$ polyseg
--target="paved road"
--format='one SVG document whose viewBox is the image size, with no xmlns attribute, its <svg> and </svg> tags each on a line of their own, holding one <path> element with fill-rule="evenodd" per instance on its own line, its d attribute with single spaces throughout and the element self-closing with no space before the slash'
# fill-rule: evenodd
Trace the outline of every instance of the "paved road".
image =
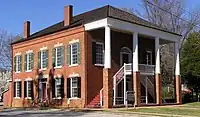
<svg viewBox="0 0 200 117">
<path fill-rule="evenodd" d="M 94 112 L 78 112 L 62 110 L 28 110 L 30 111 L 21 110 L 17 109 L 19 110 L 14 109 L 12 110 L 8 109 L 10 110 L 2 110 L 0 113 L 0 117 L 65 117 L 63 116 L 72 117 L 141 117 L 141 114 L 140 116 L 131 114 L 132 115 L 128 114 L 120 114 L 116 113 L 102 112 L 92 111 Z"/>
</svg>

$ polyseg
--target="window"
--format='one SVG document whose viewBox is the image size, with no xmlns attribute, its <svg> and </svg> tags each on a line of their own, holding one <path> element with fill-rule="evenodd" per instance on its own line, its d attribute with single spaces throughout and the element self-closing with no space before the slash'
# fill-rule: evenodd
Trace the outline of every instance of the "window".
<svg viewBox="0 0 200 117">
<path fill-rule="evenodd" d="M 27 71 L 31 71 L 33 69 L 34 65 L 34 55 L 33 57 L 34 54 L 32 52 L 30 53 L 25 54 L 24 59 L 24 70 Z"/>
<path fill-rule="evenodd" d="M 152 65 L 152 51 L 146 51 L 146 64 L 148 65 Z"/>
<path fill-rule="evenodd" d="M 74 43 L 73 43 L 68 46 L 67 51 L 67 61 L 68 65 L 76 65 L 80 64 L 80 43 L 78 42 Z"/>
<path fill-rule="evenodd" d="M 28 81 L 24 81 L 24 96 L 27 98 L 32 98 L 33 94 L 33 82 L 30 80 L 26 80 Z"/>
<path fill-rule="evenodd" d="M 39 69 L 44 69 L 48 67 L 48 50 L 40 50 L 42 51 L 38 52 L 38 63 Z"/>
<path fill-rule="evenodd" d="M 14 97 L 19 98 L 21 97 L 21 81 L 15 81 L 14 84 Z"/>
<path fill-rule="evenodd" d="M 57 98 L 61 98 L 64 97 L 64 78 L 55 78 L 53 79 L 53 83 L 52 88 L 54 89 L 53 93 L 54 91 L 53 96 L 53 97 Z"/>
<path fill-rule="evenodd" d="M 81 98 L 81 78 L 79 77 L 74 77 L 72 78 L 68 78 L 67 81 L 67 97 L 70 98 L 78 98 L 76 97 Z"/>
<path fill-rule="evenodd" d="M 93 42 L 92 46 L 93 56 L 93 64 L 98 65 L 103 65 L 104 63 L 104 44 L 100 42 Z"/>
<path fill-rule="evenodd" d="M 64 47 L 62 46 L 58 47 L 57 47 L 53 49 L 53 57 L 52 55 L 53 59 L 53 63 L 55 67 L 59 67 L 63 66 L 64 62 Z"/>
<path fill-rule="evenodd" d="M 15 72 L 21 72 L 22 58 L 22 56 L 20 55 L 16 56 L 14 58 L 14 68 L 15 66 L 14 70 L 15 68 Z"/>
</svg>

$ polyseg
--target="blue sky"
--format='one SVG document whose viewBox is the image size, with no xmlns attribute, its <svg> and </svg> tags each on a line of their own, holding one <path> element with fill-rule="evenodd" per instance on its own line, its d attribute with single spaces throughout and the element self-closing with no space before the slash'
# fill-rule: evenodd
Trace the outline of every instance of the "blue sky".
<svg viewBox="0 0 200 117">
<path fill-rule="evenodd" d="M 24 21 L 28 20 L 31 21 L 31 31 L 32 33 L 63 20 L 63 9 L 65 5 L 72 4 L 74 7 L 74 15 L 90 10 L 103 6 L 108 4 L 116 7 L 125 8 L 137 8 L 137 9 L 141 7 L 141 4 L 140 0 L 1 0 L 0 5 L 0 30 L 5 30 L 12 34 L 22 34 L 23 32 L 23 25 Z M 200 6 L 200 0 L 186 0 L 185 4 L 188 10 Z"/>
</svg>

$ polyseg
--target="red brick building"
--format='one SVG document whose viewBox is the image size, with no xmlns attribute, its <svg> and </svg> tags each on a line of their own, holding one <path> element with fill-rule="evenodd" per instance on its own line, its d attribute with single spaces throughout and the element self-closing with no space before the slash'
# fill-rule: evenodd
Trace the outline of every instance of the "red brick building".
<svg viewBox="0 0 200 117">
<path fill-rule="evenodd" d="M 134 91 L 134 100 L 136 105 L 139 106 L 142 104 L 154 103 L 158 105 L 162 105 L 162 91 L 160 69 L 160 44 L 175 43 L 176 66 L 175 68 L 176 90 L 176 97 L 177 103 L 181 103 L 180 86 L 179 44 L 181 35 L 168 31 L 152 24 L 134 15 L 108 5 L 103 7 L 74 16 L 73 15 L 73 6 L 66 6 L 64 9 L 64 20 L 58 23 L 33 34 L 30 34 L 30 22 L 28 21 L 24 23 L 24 38 L 12 43 L 13 67 L 12 82 L 9 91 L 4 94 L 12 98 L 6 99 L 4 103 L 8 106 L 17 107 L 27 107 L 32 106 L 34 101 L 47 101 L 51 102 L 52 106 L 89 107 L 101 106 L 107 108 L 120 105 L 124 105 L 129 102 L 126 101 L 126 91 L 130 92 Z"/>
</svg>

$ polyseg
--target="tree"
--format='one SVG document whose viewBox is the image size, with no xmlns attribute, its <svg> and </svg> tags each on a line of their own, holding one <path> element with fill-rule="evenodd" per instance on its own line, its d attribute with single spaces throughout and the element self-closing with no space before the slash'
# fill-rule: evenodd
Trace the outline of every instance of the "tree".
<svg viewBox="0 0 200 117">
<path fill-rule="evenodd" d="M 200 32 L 194 32 L 190 34 L 186 40 L 186 41 L 183 45 L 183 47 L 181 53 L 181 71 L 182 77 L 185 82 L 186 80 L 189 87 L 194 89 L 196 93 L 197 94 L 198 94 L 200 87 L 200 50 Z"/>
<path fill-rule="evenodd" d="M 12 65 L 11 67 L 12 57 L 11 42 L 12 42 L 17 39 L 22 38 L 18 35 L 14 35 L 10 34 L 6 31 L 2 30 L 0 30 L 0 67 L 6 69 L 7 71 L 11 71 Z"/>
</svg>

